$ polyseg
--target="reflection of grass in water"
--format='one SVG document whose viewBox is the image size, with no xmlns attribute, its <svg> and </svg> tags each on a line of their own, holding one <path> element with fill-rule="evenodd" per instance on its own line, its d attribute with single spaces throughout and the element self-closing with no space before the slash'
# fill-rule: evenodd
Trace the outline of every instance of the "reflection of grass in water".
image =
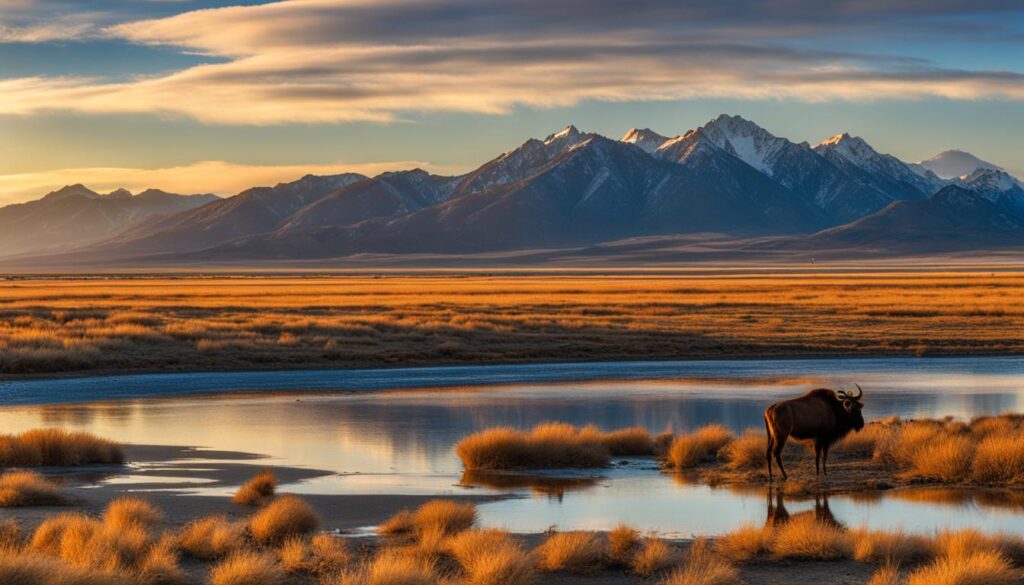
<svg viewBox="0 0 1024 585">
<path fill-rule="evenodd" d="M 706 276 L 588 276 L 551 273 L 538 276 L 397 276 L 381 279 L 358 276 L 331 278 L 142 278 L 127 280 L 24 280 L 0 283 L 0 298 L 6 300 L 0 318 L 0 374 L 105 369 L 181 369 L 210 370 L 293 367 L 632 359 L 723 358 L 745 356 L 892 354 L 1024 354 L 1024 274 L 909 273 Z"/>
<path fill-rule="evenodd" d="M 466 470 L 460 480 L 460 485 L 471 486 L 476 486 L 500 490 L 528 489 L 538 495 L 561 498 L 568 492 L 584 490 L 595 486 L 602 479 L 598 477 L 563 477 Z"/>
</svg>

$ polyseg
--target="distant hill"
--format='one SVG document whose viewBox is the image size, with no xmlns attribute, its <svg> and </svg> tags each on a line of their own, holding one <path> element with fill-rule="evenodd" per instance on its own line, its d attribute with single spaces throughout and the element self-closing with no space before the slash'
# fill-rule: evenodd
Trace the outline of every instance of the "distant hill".
<svg viewBox="0 0 1024 585">
<path fill-rule="evenodd" d="M 220 199 L 214 195 L 181 195 L 150 189 L 134 195 L 123 188 L 104 195 L 95 192 L 77 183 L 52 192 L 37 200 L 0 208 L 0 255 L 10 256 L 29 253 L 53 252 L 69 250 L 107 238 L 155 217 L 164 216 L 196 208 Z"/>
<path fill-rule="evenodd" d="M 271 187 L 254 187 L 229 198 L 196 200 L 196 204 L 113 223 L 89 219 L 105 226 L 83 236 L 74 244 L 41 245 L 25 235 L 18 253 L 40 264 L 129 264 L 138 265 L 285 262 L 409 255 L 427 258 L 502 254 L 520 258 L 556 257 L 559 249 L 629 254 L 639 262 L 655 248 L 659 257 L 671 257 L 665 246 L 674 237 L 685 244 L 687 259 L 714 249 L 714 258 L 753 253 L 797 253 L 833 247 L 836 253 L 916 253 L 920 251 L 1015 246 L 1018 221 L 1024 221 L 1024 192 L 1018 179 L 971 155 L 944 153 L 917 166 L 879 152 L 861 138 L 842 132 L 813 146 L 784 139 L 739 116 L 720 115 L 701 127 L 669 137 L 647 129 L 631 129 L 619 141 L 568 126 L 542 139 L 533 138 L 460 176 L 438 176 L 419 169 L 384 173 L 372 178 L 356 174 L 310 176 Z M 101 196 L 80 192 L 85 201 L 124 199 L 124 195 Z M 978 164 L 950 180 L 945 173 Z M 25 223 L 26 235 L 43 228 Z M 700 239 L 714 243 L 701 252 Z M 85 187 L 67 188 L 69 197 Z M 62 196 L 52 194 L 32 205 Z"/>
</svg>

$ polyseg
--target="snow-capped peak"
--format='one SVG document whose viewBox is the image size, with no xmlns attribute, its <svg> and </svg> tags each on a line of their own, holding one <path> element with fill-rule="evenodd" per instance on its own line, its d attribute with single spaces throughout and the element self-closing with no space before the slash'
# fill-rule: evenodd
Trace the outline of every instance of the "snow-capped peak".
<svg viewBox="0 0 1024 585">
<path fill-rule="evenodd" d="M 1019 181 L 1004 171 L 995 169 L 979 167 L 973 171 L 958 178 L 957 183 L 976 189 L 981 189 L 987 192 L 996 192 L 1000 193 L 1009 191 L 1020 187 Z"/>
<path fill-rule="evenodd" d="M 789 143 L 786 139 L 776 137 L 756 124 L 741 117 L 723 114 L 706 124 L 702 129 L 705 135 L 717 146 L 734 155 L 753 167 L 771 176 L 773 171 L 769 160 Z"/>
<path fill-rule="evenodd" d="M 550 144 L 560 139 L 577 137 L 582 135 L 574 125 L 569 125 L 557 132 L 550 135 L 544 140 L 545 144 Z"/>
<path fill-rule="evenodd" d="M 823 140 L 813 147 L 816 152 L 831 151 L 856 164 L 861 167 L 870 169 L 879 165 L 880 154 L 876 151 L 865 141 L 859 137 L 852 136 L 845 132 Z"/>
<path fill-rule="evenodd" d="M 632 128 L 621 138 L 621 142 L 634 144 L 649 154 L 654 152 L 670 139 L 657 133 L 647 128 L 642 129 Z"/>
</svg>

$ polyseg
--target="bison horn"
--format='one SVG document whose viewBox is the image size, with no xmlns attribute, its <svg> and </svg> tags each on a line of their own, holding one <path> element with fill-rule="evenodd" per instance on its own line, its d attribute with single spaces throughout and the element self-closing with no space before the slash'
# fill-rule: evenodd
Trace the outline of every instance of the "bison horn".
<svg viewBox="0 0 1024 585">
<path fill-rule="evenodd" d="M 857 387 L 858 393 L 856 397 L 851 396 L 851 398 L 855 400 L 859 400 L 863 395 L 863 391 L 859 384 L 855 384 L 856 389 Z"/>
</svg>

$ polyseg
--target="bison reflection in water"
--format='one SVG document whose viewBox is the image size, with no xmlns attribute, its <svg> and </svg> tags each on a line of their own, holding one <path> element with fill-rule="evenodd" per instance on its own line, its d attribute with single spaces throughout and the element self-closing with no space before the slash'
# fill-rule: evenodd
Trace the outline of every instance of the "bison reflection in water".
<svg viewBox="0 0 1024 585">
<path fill-rule="evenodd" d="M 788 439 L 812 441 L 815 455 L 816 476 L 823 470 L 827 476 L 827 461 L 829 448 L 848 434 L 851 430 L 860 431 L 864 426 L 862 397 L 864 392 L 857 385 L 857 395 L 849 394 L 844 391 L 821 388 L 812 390 L 800 397 L 775 403 L 766 409 L 764 417 L 768 439 L 766 452 L 769 480 L 773 481 L 772 460 L 773 455 L 785 480 L 788 476 L 784 468 L 781 455 Z"/>
<path fill-rule="evenodd" d="M 783 488 L 775 489 L 769 488 L 767 492 L 767 514 L 765 526 L 775 528 L 792 520 L 806 516 L 812 516 L 815 521 L 840 528 L 846 528 L 831 512 L 827 493 L 815 493 L 814 498 L 814 509 L 790 515 L 785 506 Z"/>
</svg>

